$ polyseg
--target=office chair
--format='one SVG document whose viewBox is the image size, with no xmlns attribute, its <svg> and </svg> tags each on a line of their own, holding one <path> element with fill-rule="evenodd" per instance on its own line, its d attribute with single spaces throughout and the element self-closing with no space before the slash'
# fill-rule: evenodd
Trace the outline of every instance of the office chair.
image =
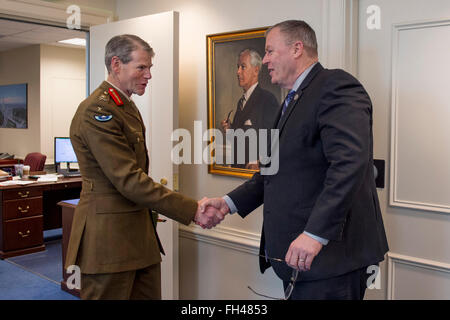
<svg viewBox="0 0 450 320">
<path fill-rule="evenodd" d="M 30 153 L 25 157 L 23 165 L 29 165 L 30 167 L 30 171 L 43 171 L 44 169 L 46 159 L 46 155 L 42 154 L 38 152 L 32 152 L 34 153 Z"/>
</svg>

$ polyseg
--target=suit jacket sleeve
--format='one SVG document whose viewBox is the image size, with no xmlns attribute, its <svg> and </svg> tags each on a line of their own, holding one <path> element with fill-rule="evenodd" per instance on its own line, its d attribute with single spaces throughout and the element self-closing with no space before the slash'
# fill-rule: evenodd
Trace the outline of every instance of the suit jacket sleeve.
<svg viewBox="0 0 450 320">
<path fill-rule="evenodd" d="M 262 204 L 264 200 L 264 178 L 259 173 L 255 173 L 252 178 L 241 185 L 229 193 L 227 195 L 231 198 L 237 209 L 240 216 L 244 218 L 250 213 Z"/>
<path fill-rule="evenodd" d="M 323 88 L 317 116 L 319 130 L 324 154 L 329 164 L 323 188 L 315 203 L 304 231 L 306 231 L 323 238 L 337 241 L 341 240 L 345 223 L 355 195 L 362 184 L 369 163 L 371 140 L 371 118 L 372 108 L 370 100 L 362 85 L 350 75 L 340 70 L 333 74 Z"/>
<path fill-rule="evenodd" d="M 93 118 L 97 114 L 95 105 L 88 108 L 80 127 L 81 137 L 95 158 L 105 175 L 118 191 L 126 198 L 141 206 L 154 209 L 166 216 L 187 225 L 193 220 L 197 207 L 197 202 L 194 200 L 172 191 L 153 181 L 138 164 L 135 156 L 135 152 L 129 144 L 125 136 L 123 129 L 123 124 L 118 110 L 112 109 L 113 118 L 109 121 L 105 122 L 99 122 Z M 141 150 L 145 150 L 145 145 L 139 146 Z M 146 142 L 141 141 L 142 145 Z"/>
</svg>

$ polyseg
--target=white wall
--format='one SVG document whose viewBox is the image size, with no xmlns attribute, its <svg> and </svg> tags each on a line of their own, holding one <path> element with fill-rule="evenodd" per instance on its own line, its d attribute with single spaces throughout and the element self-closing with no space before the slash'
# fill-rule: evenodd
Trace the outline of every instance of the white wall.
<svg viewBox="0 0 450 320">
<path fill-rule="evenodd" d="M 448 19 L 450 15 L 450 3 L 446 0 L 395 0 L 360 0 L 359 62 L 358 77 L 372 98 L 374 109 L 374 158 L 386 159 L 386 188 L 379 193 L 381 206 L 390 247 L 388 269 L 383 270 L 382 276 L 388 279 L 388 297 L 396 299 L 450 299 L 450 217 L 448 204 L 450 192 L 448 178 L 450 173 L 449 158 L 449 86 L 448 75 L 450 68 L 448 60 Z M 367 15 L 366 10 L 370 5 L 377 5 L 381 13 L 380 30 L 369 30 L 366 26 Z M 423 202 L 428 202 L 424 207 Z"/>
<path fill-rule="evenodd" d="M 81 101 L 86 98 L 86 77 L 85 48 L 71 48 L 47 45 L 41 45 L 40 55 L 41 55 L 40 63 L 41 71 L 40 81 L 41 89 L 41 130 L 40 134 L 41 148 L 41 153 L 48 155 L 46 163 L 53 163 L 54 156 L 53 143 L 55 136 L 69 136 L 69 130 L 71 121 L 76 110 Z"/>
<path fill-rule="evenodd" d="M 207 122 L 206 35 L 269 26 L 286 19 L 304 19 L 315 29 L 319 44 L 319 55 L 322 55 L 323 5 L 329 1 L 303 0 L 287 0 L 275 2 L 252 0 L 199 0 L 193 1 L 177 0 L 153 1 L 135 0 L 131 6 L 129 1 L 117 0 L 116 14 L 120 20 L 172 10 L 179 12 L 180 16 L 179 36 L 180 62 L 179 127 L 188 129 L 193 136 L 193 124 L 195 120 L 201 120 L 206 130 Z M 258 299 L 247 288 L 247 284 L 262 292 L 278 296 L 282 295 L 281 282 L 270 269 L 262 276 L 259 272 L 257 251 L 262 223 L 262 207 L 243 220 L 238 215 L 228 216 L 219 227 L 210 231 L 203 231 L 196 227 L 181 228 L 180 237 L 180 299 Z M 201 165 L 181 165 L 180 170 L 180 192 L 197 199 L 206 196 L 221 196 L 242 183 L 244 179 L 207 174 L 207 164 Z M 147 26 L 152 29 L 159 26 Z"/>
<path fill-rule="evenodd" d="M 53 163 L 53 136 L 68 136 L 71 119 L 79 104 L 86 96 L 86 82 L 85 49 L 59 47 L 47 45 L 35 45 L 7 51 L 0 53 L 0 85 L 9 84 L 28 83 L 28 108 L 27 112 L 28 122 L 28 129 L 18 129 L 0 128 L 0 152 L 7 152 L 23 159 L 29 152 L 40 152 L 47 155 L 47 163 Z"/>
<path fill-rule="evenodd" d="M 39 137 L 40 129 L 40 54 L 39 44 L 7 51 L 0 52 L 0 85 L 27 83 L 28 85 L 27 91 L 28 99 L 27 111 L 28 125 L 27 129 L 0 128 L 0 152 L 6 152 L 10 154 L 14 154 L 17 158 L 24 158 L 27 153 L 40 150 L 40 141 Z"/>
</svg>

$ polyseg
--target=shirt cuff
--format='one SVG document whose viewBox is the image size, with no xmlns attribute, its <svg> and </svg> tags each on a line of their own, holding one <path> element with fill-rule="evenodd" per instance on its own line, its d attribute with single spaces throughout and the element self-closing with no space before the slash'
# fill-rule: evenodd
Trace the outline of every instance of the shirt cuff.
<svg viewBox="0 0 450 320">
<path fill-rule="evenodd" d="M 236 213 L 238 211 L 234 203 L 231 198 L 227 195 L 226 195 L 222 197 L 224 199 L 230 210 L 230 214 Z"/>
<path fill-rule="evenodd" d="M 238 211 L 234 203 L 231 198 L 227 195 L 226 195 L 222 197 L 224 199 L 228 206 L 230 210 L 230 214 L 236 213 Z M 305 234 L 310 237 L 319 242 L 323 245 L 327 245 L 329 241 L 328 239 L 325 239 L 312 234 L 308 232 L 304 231 L 304 235 Z"/>
<path fill-rule="evenodd" d="M 310 237 L 319 242 L 323 245 L 327 245 L 329 241 L 328 239 L 325 239 L 312 234 L 308 232 L 304 231 L 303 233 Z"/>
</svg>

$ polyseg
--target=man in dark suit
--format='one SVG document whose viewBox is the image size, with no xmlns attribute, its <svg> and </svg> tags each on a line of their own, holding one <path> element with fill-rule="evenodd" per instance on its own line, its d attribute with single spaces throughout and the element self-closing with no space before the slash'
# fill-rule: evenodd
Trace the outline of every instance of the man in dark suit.
<svg viewBox="0 0 450 320">
<path fill-rule="evenodd" d="M 243 90 L 243 94 L 238 102 L 232 124 L 229 119 L 224 119 L 221 123 L 222 127 L 225 131 L 228 129 L 243 129 L 245 131 L 252 129 L 258 134 L 258 129 L 269 129 L 272 125 L 276 115 L 279 105 L 274 95 L 270 92 L 262 88 L 259 84 L 258 79 L 262 64 L 262 58 L 256 50 L 247 48 L 240 52 L 237 67 L 237 77 L 239 85 Z M 234 143 L 235 155 L 233 167 L 238 167 L 258 170 L 257 154 L 252 157 L 250 150 L 251 146 L 248 141 L 244 148 L 245 152 L 244 163 L 239 165 L 237 154 L 237 143 Z M 258 141 L 254 141 L 257 145 Z M 258 150 L 257 146 L 254 150 Z"/>
<path fill-rule="evenodd" d="M 223 211 L 238 212 L 243 218 L 264 203 L 264 218 L 260 249 L 260 266 L 262 272 L 271 266 L 282 280 L 290 299 L 363 299 L 369 274 L 367 268 L 383 260 L 388 247 L 375 185 L 373 165 L 372 106 L 369 96 L 359 82 L 345 71 L 324 69 L 318 62 L 316 37 L 313 29 L 303 21 L 284 21 L 270 28 L 266 34 L 266 53 L 262 63 L 267 64 L 272 82 L 290 91 L 274 124 L 279 131 L 279 142 L 271 149 L 279 152 L 279 171 L 273 175 L 263 175 L 256 172 L 251 179 L 222 198 Z M 295 270 L 300 271 L 294 279 Z"/>
</svg>

